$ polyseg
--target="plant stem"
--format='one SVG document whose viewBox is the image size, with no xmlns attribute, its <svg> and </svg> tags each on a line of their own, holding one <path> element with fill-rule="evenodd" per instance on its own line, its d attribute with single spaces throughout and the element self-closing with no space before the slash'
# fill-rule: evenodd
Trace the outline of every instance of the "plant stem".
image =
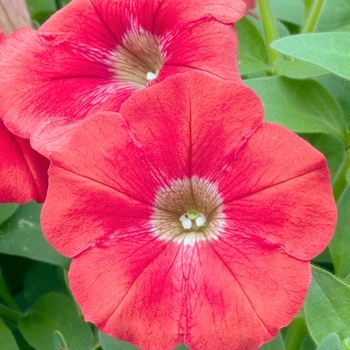
<svg viewBox="0 0 350 350">
<path fill-rule="evenodd" d="M 348 146 L 346 149 L 346 155 L 345 160 L 341 169 L 333 184 L 333 194 L 336 202 L 339 200 L 347 185 L 346 175 L 347 171 L 350 167 L 350 149 Z"/>
<path fill-rule="evenodd" d="M 98 344 L 91 350 L 102 350 L 102 348 L 100 344 Z"/>
<path fill-rule="evenodd" d="M 295 317 L 288 328 L 288 331 L 285 343 L 286 349 L 287 350 L 299 350 L 302 343 L 304 339 L 307 334 L 307 328 L 303 317 Z"/>
<path fill-rule="evenodd" d="M 266 42 L 270 64 L 273 68 L 275 66 L 275 62 L 281 59 L 281 54 L 271 48 L 270 44 L 278 39 L 276 27 L 270 4 L 270 0 L 258 0 L 259 7 Z M 275 74 L 275 72 L 272 73 Z"/>
<path fill-rule="evenodd" d="M 302 27 L 303 28 L 304 28 L 310 15 L 311 9 L 312 9 L 313 1 L 315 0 L 303 0 L 304 4 L 303 24 Z"/>
<path fill-rule="evenodd" d="M 63 0 L 55 0 L 56 7 L 57 11 L 64 7 L 65 3 L 64 5 Z"/>
<path fill-rule="evenodd" d="M 310 11 L 302 32 L 305 33 L 312 33 L 314 29 L 319 18 L 320 13 L 323 5 L 324 4 L 324 0 L 314 0 L 313 5 Z"/>
<path fill-rule="evenodd" d="M 0 317 L 9 322 L 15 324 L 17 324 L 18 320 L 21 316 L 21 313 L 17 311 L 13 310 L 12 310 L 1 304 L 0 305 Z"/>
<path fill-rule="evenodd" d="M 6 283 L 2 273 L 1 266 L 0 267 L 0 299 L 1 299 L 12 309 L 20 312 L 21 311 L 20 309 L 12 297 L 11 293 L 9 291 Z"/>
</svg>

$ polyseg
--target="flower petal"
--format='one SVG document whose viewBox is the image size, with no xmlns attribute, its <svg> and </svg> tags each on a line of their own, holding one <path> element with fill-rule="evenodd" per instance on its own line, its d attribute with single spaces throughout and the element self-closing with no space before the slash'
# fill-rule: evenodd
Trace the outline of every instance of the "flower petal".
<svg viewBox="0 0 350 350">
<path fill-rule="evenodd" d="M 48 182 L 47 175 L 47 170 L 50 162 L 31 148 L 29 141 L 18 137 L 9 132 L 0 119 L 0 203 L 14 202 L 19 203 L 25 203 L 31 200 L 35 200 L 42 203 L 45 200 Z"/>
<path fill-rule="evenodd" d="M 86 320 L 94 323 L 103 331 L 116 337 L 133 343 L 143 349 L 170 349 L 183 342 L 192 349 L 256 349 L 263 343 L 273 338 L 280 327 L 287 325 L 302 305 L 310 280 L 310 264 L 290 257 L 282 251 L 239 238 L 235 241 L 222 240 L 213 244 L 202 242 L 195 246 L 185 246 L 174 244 L 168 244 L 147 238 L 147 233 L 139 231 L 138 240 L 118 237 L 107 244 L 94 247 L 84 252 L 73 260 L 69 276 L 71 286 L 74 296 L 81 308 Z M 97 304 L 96 299 L 105 301 Z"/>
<path fill-rule="evenodd" d="M 159 72 L 158 78 L 155 82 L 161 81 L 168 77 L 177 73 L 182 73 L 192 69 L 203 71 L 221 78 L 239 83 L 242 83 L 238 67 L 238 39 L 235 27 L 231 24 L 227 25 L 211 20 L 203 20 L 181 27 L 181 29 L 170 33 L 166 36 L 161 36 L 160 44 L 163 52 L 166 58 L 163 68 Z"/>
<path fill-rule="evenodd" d="M 226 163 L 226 159 L 237 151 L 262 122 L 263 114 L 263 108 L 258 96 L 250 89 L 243 85 L 216 79 L 208 75 L 195 72 L 190 72 L 172 77 L 152 87 L 133 94 L 122 106 L 121 113 L 129 123 L 135 139 L 143 149 L 154 168 L 160 172 L 164 178 L 180 179 L 194 175 L 201 177 L 210 177 L 217 169 L 221 169 Z"/>
<path fill-rule="evenodd" d="M 336 208 L 332 194 L 329 171 L 324 156 L 305 141 L 282 126 L 265 123 L 249 138 L 246 144 L 226 168 L 219 189 L 223 197 L 226 220 L 232 234 L 237 234 L 261 240 L 267 244 L 280 244 L 288 254 L 300 259 L 309 260 L 326 248 L 333 234 L 336 223 Z"/>
<path fill-rule="evenodd" d="M 52 44 L 53 37 L 36 32 L 28 28 L 24 28 L 6 38 L 2 43 L 2 50 L 0 54 L 1 70 L 7 73 L 3 74 L 0 92 L 0 112 L 11 131 L 25 138 L 32 138 L 34 147 L 42 153 L 48 155 L 47 150 L 58 149 L 70 138 L 71 123 L 79 120 L 95 110 L 113 109 L 118 110 L 121 103 L 133 92 L 128 88 L 117 86 L 110 80 L 112 73 L 108 71 L 108 65 L 104 64 L 96 55 L 103 56 L 103 52 L 94 52 L 85 50 L 86 55 L 92 54 L 90 59 L 81 56 L 82 49 L 76 51 L 73 44 L 65 40 Z"/>
<path fill-rule="evenodd" d="M 50 184 L 47 198 L 42 213 L 42 226 L 47 239 L 58 251 L 67 256 L 75 256 L 100 240 L 107 239 L 121 228 L 125 230 L 136 225 L 149 227 L 149 218 L 153 210 L 154 193 L 157 183 L 148 172 L 140 174 L 140 169 L 147 167 L 142 156 L 130 137 L 128 126 L 123 118 L 117 113 L 102 113 L 88 118 L 81 129 L 74 136 L 62 155 L 58 152 L 53 153 L 53 162 L 49 172 L 50 176 Z M 79 236 L 75 233 L 80 230 Z"/>
<path fill-rule="evenodd" d="M 191 177 L 193 172 L 200 175 L 212 174 L 216 167 L 222 168 L 225 157 L 239 148 L 247 136 L 262 122 L 262 107 L 258 98 L 251 90 L 239 84 L 229 83 L 200 73 L 187 73 L 172 77 L 153 87 L 135 93 L 122 107 L 123 116 L 117 113 L 100 113 L 86 119 L 78 129 L 65 149 L 52 154 L 53 164 L 48 198 L 43 209 L 42 225 L 47 238 L 62 254 L 73 256 L 87 247 L 104 234 L 103 228 L 110 226 L 117 227 L 114 221 L 119 214 L 119 208 L 126 208 L 122 215 L 132 212 L 131 207 L 143 204 L 143 214 L 151 209 L 155 200 L 155 195 L 159 189 L 169 185 L 175 180 Z M 84 209 L 77 217 L 77 209 L 88 195 L 87 205 L 100 202 L 101 208 Z M 108 211 L 105 207 L 106 201 L 100 198 L 112 198 L 116 201 L 120 197 L 119 202 Z M 75 233 L 78 227 L 84 228 L 78 237 Z M 97 210 L 105 216 L 90 215 Z M 70 220 L 74 225 L 70 228 L 65 224 Z M 217 104 L 219 98 L 225 107 Z M 214 115 L 220 115 L 217 121 Z"/>
<path fill-rule="evenodd" d="M 121 2 L 117 0 L 91 0 L 94 6 L 104 22 L 112 30 L 114 34 L 118 35 L 120 26 L 126 27 L 126 22 L 134 26 L 140 26 L 145 29 L 156 34 L 167 32 L 180 25 L 185 22 L 196 21 L 205 18 L 213 18 L 218 21 L 223 23 L 230 24 L 240 19 L 246 13 L 246 5 L 244 1 L 240 0 L 157 0 L 137 0 L 139 1 L 128 0 Z"/>
<path fill-rule="evenodd" d="M 141 231 L 136 227 L 138 234 L 134 240 L 129 238 L 112 240 L 104 246 L 97 246 L 86 251 L 73 260 L 69 275 L 70 284 L 75 298 L 84 308 L 83 312 L 85 320 L 94 322 L 103 332 L 116 336 L 120 339 L 132 342 L 144 349 L 154 349 L 165 350 L 174 348 L 182 342 L 178 321 L 181 312 L 183 295 L 179 281 L 179 276 L 173 276 L 173 267 L 179 247 L 174 246 L 167 248 L 164 242 L 151 239 L 148 231 Z M 91 268 L 87 274 L 86 264 L 91 264 Z M 102 304 L 95 301 L 104 300 Z"/>
</svg>

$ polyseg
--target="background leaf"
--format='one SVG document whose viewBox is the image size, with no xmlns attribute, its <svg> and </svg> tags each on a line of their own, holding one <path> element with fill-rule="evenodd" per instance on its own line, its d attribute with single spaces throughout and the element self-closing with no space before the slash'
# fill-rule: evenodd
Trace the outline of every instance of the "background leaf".
<svg viewBox="0 0 350 350">
<path fill-rule="evenodd" d="M 55 350 L 60 350 L 64 349 L 65 350 L 69 350 L 69 348 L 65 339 L 63 335 L 58 331 L 54 331 L 53 334 L 53 342 Z"/>
<path fill-rule="evenodd" d="M 103 350 L 138 350 L 138 348 L 129 343 L 118 340 L 111 336 L 105 334 L 101 332 L 99 332 L 99 339 Z"/>
<path fill-rule="evenodd" d="M 270 0 L 271 4 L 272 11 L 275 17 L 279 19 L 284 21 L 301 25 L 303 18 L 303 2 L 299 0 L 290 0 L 286 1 L 276 0 Z"/>
<path fill-rule="evenodd" d="M 343 114 L 348 126 L 350 123 L 350 81 L 346 80 L 334 75 L 327 75 L 329 76 L 324 76 L 317 79 L 323 86 L 325 86 L 328 91 L 330 91 L 337 101 L 343 112 Z"/>
<path fill-rule="evenodd" d="M 318 22 L 316 27 L 317 31 L 329 31 L 340 28 L 349 24 L 350 22 L 350 4 L 348 0 L 328 0 L 330 1 L 325 1 L 324 8 L 321 13 L 320 18 Z"/>
<path fill-rule="evenodd" d="M 338 175 L 345 160 L 346 154 L 346 147 L 343 142 L 339 139 L 331 135 L 323 134 L 302 134 L 302 137 L 310 143 L 314 147 L 320 151 L 326 157 L 328 166 L 330 170 L 331 174 L 332 182 L 333 183 Z"/>
<path fill-rule="evenodd" d="M 285 350 L 285 346 L 283 340 L 283 339 L 280 333 L 278 333 L 277 337 L 273 340 L 268 343 L 264 344 L 260 349 L 261 350 Z"/>
<path fill-rule="evenodd" d="M 70 260 L 62 256 L 48 244 L 43 235 L 40 224 L 40 216 L 41 206 L 33 202 L 20 206 L 14 215 L 13 215 L 0 226 L 0 253 L 16 255 L 25 257 L 66 267 L 69 266 Z"/>
<path fill-rule="evenodd" d="M 235 24 L 237 29 L 239 40 L 239 68 L 241 75 L 253 74 L 253 73 L 269 71 L 271 70 L 268 59 L 266 47 L 264 41 L 256 27 L 252 23 L 248 18 L 244 17 Z"/>
<path fill-rule="evenodd" d="M 243 81 L 249 86 L 261 97 L 265 110 L 265 117 L 264 121 L 274 122 L 285 126 L 294 132 L 305 133 L 319 133 L 334 134 L 345 141 L 346 125 L 341 109 L 332 95 L 320 84 L 314 81 L 307 81 L 291 80 L 280 77 L 270 77 L 268 78 L 251 79 Z"/>
<path fill-rule="evenodd" d="M 7 350 L 19 350 L 19 349 L 15 340 L 11 332 L 4 323 L 3 323 L 0 318 L 0 349 Z"/>
<path fill-rule="evenodd" d="M 6 220 L 12 215 L 13 215 L 16 210 L 18 209 L 19 205 L 14 203 L 10 203 L 8 204 L 0 204 L 0 224 L 1 224 Z"/>
<path fill-rule="evenodd" d="M 68 346 L 69 350 L 86 350 L 91 348 L 93 339 L 93 334 L 88 324 L 80 317 L 77 306 L 69 297 L 56 293 L 51 293 L 43 296 L 26 312 L 26 315 L 19 320 L 19 327 L 25 339 L 37 350 L 55 350 L 53 339 L 53 333 L 58 330 L 63 336 Z"/>
<path fill-rule="evenodd" d="M 329 74 L 329 71 L 322 68 L 316 65 L 300 60 L 293 58 L 289 60 L 279 60 L 275 62 L 275 68 L 279 74 L 293 79 L 307 79 L 317 77 L 324 75 Z"/>
<path fill-rule="evenodd" d="M 336 274 L 341 277 L 345 278 L 350 272 L 350 217 L 349 213 L 350 203 L 350 186 L 347 187 L 343 194 L 338 201 L 337 205 L 338 211 L 338 218 L 336 230 L 333 238 L 329 245 L 329 249 L 333 260 Z M 350 319 L 350 314 L 348 316 Z"/>
<path fill-rule="evenodd" d="M 319 348 L 318 346 L 317 350 L 343 350 L 344 348 L 341 343 L 338 335 L 334 333 L 333 333 L 331 334 L 330 334 L 321 342 Z"/>
<path fill-rule="evenodd" d="M 289 36 L 278 40 L 272 43 L 271 47 L 280 52 L 286 55 L 315 64 L 329 71 L 346 79 L 350 79 L 350 67 L 349 63 L 350 57 L 350 52 L 348 48 L 350 47 L 350 33 L 344 32 L 334 32 L 332 33 L 326 33 L 304 34 Z"/>
<path fill-rule="evenodd" d="M 312 268 L 312 282 L 310 286 L 304 306 L 304 313 L 306 321 L 310 334 L 318 346 L 323 340 L 331 333 L 337 333 L 341 339 L 350 337 L 350 287 L 330 273 L 314 266 Z"/>
</svg>

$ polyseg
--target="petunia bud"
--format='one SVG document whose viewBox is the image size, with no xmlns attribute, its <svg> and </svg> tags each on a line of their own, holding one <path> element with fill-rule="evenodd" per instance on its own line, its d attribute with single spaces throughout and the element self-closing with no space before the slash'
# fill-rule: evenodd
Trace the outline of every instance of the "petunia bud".
<svg viewBox="0 0 350 350">
<path fill-rule="evenodd" d="M 19 28 L 27 26 L 31 26 L 31 21 L 29 12 L 25 0 L 0 0 L 0 25 L 4 30 L 4 34 L 10 34 Z"/>
</svg>

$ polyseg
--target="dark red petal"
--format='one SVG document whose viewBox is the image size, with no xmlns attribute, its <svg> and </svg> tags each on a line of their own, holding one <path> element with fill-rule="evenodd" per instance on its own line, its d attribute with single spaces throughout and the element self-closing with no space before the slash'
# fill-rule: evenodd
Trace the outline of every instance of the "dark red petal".
<svg viewBox="0 0 350 350">
<path fill-rule="evenodd" d="M 324 156 L 305 141 L 282 126 L 265 123 L 250 137 L 245 146 L 231 161 L 220 177 L 219 188 L 223 198 L 227 224 L 232 235 L 238 234 L 260 241 L 264 244 L 279 245 L 285 249 L 288 254 L 300 259 L 309 260 L 320 253 L 327 245 L 333 234 L 336 222 L 336 208 L 332 194 L 329 171 Z"/>
<path fill-rule="evenodd" d="M 41 203 L 45 200 L 47 188 L 47 170 L 50 162 L 31 148 L 29 141 L 18 137 L 10 133 L 0 119 L 0 202 L 5 203 L 9 202 L 24 203 L 33 200 Z"/>
</svg>

